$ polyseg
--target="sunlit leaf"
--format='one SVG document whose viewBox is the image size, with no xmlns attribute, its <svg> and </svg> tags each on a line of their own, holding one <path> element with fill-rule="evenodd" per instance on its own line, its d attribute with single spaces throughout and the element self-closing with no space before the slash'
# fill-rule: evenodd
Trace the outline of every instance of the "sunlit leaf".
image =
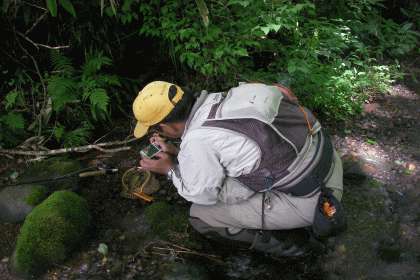
<svg viewBox="0 0 420 280">
<path fill-rule="evenodd" d="M 369 144 L 373 145 L 377 145 L 377 142 L 368 138 L 366 139 Z"/>
</svg>

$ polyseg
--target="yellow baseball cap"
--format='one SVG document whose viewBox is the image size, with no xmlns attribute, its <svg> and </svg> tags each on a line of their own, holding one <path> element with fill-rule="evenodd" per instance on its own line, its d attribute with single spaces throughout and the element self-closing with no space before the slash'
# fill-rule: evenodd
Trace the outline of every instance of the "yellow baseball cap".
<svg viewBox="0 0 420 280">
<path fill-rule="evenodd" d="M 139 93 L 133 104 L 133 111 L 135 116 L 138 121 L 134 131 L 134 137 L 140 138 L 146 134 L 150 126 L 158 123 L 164 119 L 173 109 L 178 101 L 181 100 L 184 93 L 179 86 L 167 82 L 159 81 L 155 81 L 145 86 Z M 177 90 L 176 94 L 170 101 L 168 93 L 171 86 L 175 86 Z"/>
</svg>

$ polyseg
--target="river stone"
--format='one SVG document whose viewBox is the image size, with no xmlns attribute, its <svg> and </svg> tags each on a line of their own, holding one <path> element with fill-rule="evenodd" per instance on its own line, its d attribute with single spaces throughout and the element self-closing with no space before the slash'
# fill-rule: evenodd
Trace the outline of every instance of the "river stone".
<svg viewBox="0 0 420 280">
<path fill-rule="evenodd" d="M 388 162 L 381 158 L 374 156 L 368 155 L 364 155 L 358 158 L 361 164 L 364 168 L 368 167 L 372 167 L 373 168 L 379 172 L 389 172 L 393 169 L 394 165 L 393 163 Z"/>
<path fill-rule="evenodd" d="M 7 223 L 17 223 L 23 221 L 27 216 L 35 207 L 35 206 L 30 205 L 25 201 L 21 198 L 26 198 L 36 187 L 32 185 L 20 185 L 18 186 L 12 186 L 4 188 L 0 193 L 0 220 Z"/>
<path fill-rule="evenodd" d="M 199 267 L 195 265 L 178 262 L 173 262 L 167 269 L 162 277 L 163 280 L 205 280 L 209 279 L 209 278 L 205 271 L 204 271 Z"/>
<path fill-rule="evenodd" d="M 35 181 L 37 184 L 41 184 L 46 187 L 50 193 L 57 191 L 64 190 L 69 190 L 73 191 L 77 189 L 77 186 L 80 180 L 80 176 L 77 176 L 77 171 L 80 171 L 82 168 L 79 162 L 74 160 L 57 157 L 54 157 L 39 163 L 35 163 L 34 165 L 30 167 L 22 174 L 18 177 L 17 182 L 19 184 L 34 184 Z M 54 179 L 56 178 L 64 176 L 70 174 L 74 176 L 58 179 Z"/>
</svg>

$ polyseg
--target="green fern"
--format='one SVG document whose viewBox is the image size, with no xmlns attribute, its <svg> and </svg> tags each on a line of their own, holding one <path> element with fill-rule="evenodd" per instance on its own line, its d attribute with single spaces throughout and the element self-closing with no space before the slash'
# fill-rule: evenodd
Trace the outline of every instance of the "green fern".
<svg viewBox="0 0 420 280">
<path fill-rule="evenodd" d="M 3 115 L 0 119 L 2 122 L 11 128 L 15 130 L 16 129 L 22 129 L 24 128 L 24 124 L 25 122 L 23 117 L 22 114 L 16 114 L 12 111 L 10 111 L 7 115 Z"/>
<path fill-rule="evenodd" d="M 76 71 L 72 65 L 71 59 L 67 57 L 62 53 L 57 51 L 51 51 L 51 60 L 54 71 L 58 72 L 68 77 L 73 77 Z"/>
<path fill-rule="evenodd" d="M 76 82 L 69 78 L 57 76 L 52 76 L 49 80 L 48 87 L 48 91 L 54 103 L 53 109 L 57 112 L 65 108 L 68 103 L 77 101 L 79 98 L 78 90 L 78 86 Z"/>
<path fill-rule="evenodd" d="M 61 139 L 61 138 L 65 133 L 65 127 L 63 126 L 58 123 L 57 122 L 56 128 L 55 126 L 53 133 L 54 131 L 54 136 L 59 143 Z"/>
<path fill-rule="evenodd" d="M 106 57 L 102 57 L 103 52 L 100 52 L 96 54 L 96 57 L 92 58 L 88 58 L 83 68 L 83 76 L 89 76 L 101 69 L 102 65 L 112 65 L 112 60 Z"/>
<path fill-rule="evenodd" d="M 95 76 L 95 79 L 98 85 L 102 87 L 108 85 L 115 85 L 121 87 L 122 87 L 121 82 L 120 82 L 118 77 L 114 75 L 105 75 L 99 74 Z"/>
<path fill-rule="evenodd" d="M 15 90 L 10 92 L 10 93 L 6 95 L 6 102 L 7 100 L 6 106 L 6 110 L 7 110 L 11 107 L 12 107 L 15 102 L 17 97 L 20 92 L 16 89 Z"/>
<path fill-rule="evenodd" d="M 84 127 L 80 127 L 76 129 L 65 133 L 62 137 L 62 146 L 65 148 L 81 146 L 88 144 L 87 139 L 91 139 L 91 135 L 88 128 Z"/>
</svg>

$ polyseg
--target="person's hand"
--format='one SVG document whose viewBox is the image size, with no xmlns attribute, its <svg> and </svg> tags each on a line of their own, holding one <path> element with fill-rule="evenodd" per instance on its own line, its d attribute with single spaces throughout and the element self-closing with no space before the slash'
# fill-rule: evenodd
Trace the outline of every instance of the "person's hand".
<svg viewBox="0 0 420 280">
<path fill-rule="evenodd" d="M 171 143 L 169 142 L 165 142 L 163 138 L 158 135 L 154 135 L 154 136 L 150 138 L 150 143 L 154 143 L 162 149 L 162 151 L 168 154 L 172 155 L 176 157 L 178 154 L 180 150 L 180 149 Z"/>
<path fill-rule="evenodd" d="M 172 156 L 164 152 L 161 152 L 155 155 L 158 159 L 148 159 L 146 156 L 142 155 L 142 159 L 140 161 L 140 165 L 143 169 L 151 171 L 155 173 L 166 174 L 174 164 L 174 162 Z"/>
</svg>

